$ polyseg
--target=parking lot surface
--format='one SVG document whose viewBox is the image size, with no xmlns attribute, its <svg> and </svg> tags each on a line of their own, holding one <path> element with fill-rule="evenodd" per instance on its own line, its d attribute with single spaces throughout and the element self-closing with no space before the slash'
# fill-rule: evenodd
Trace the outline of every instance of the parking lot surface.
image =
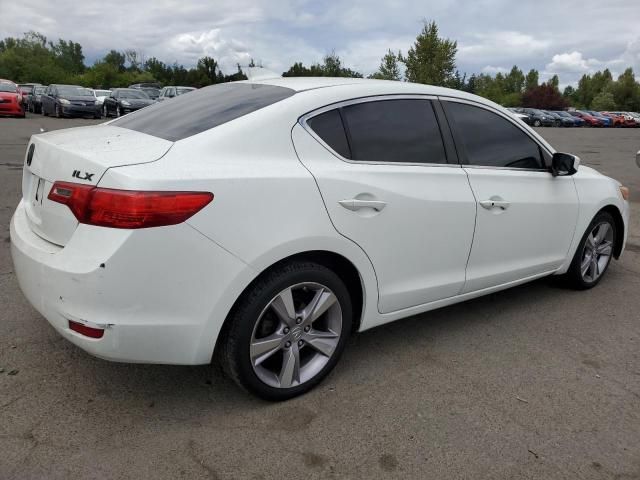
<svg viewBox="0 0 640 480">
<path fill-rule="evenodd" d="M 19 200 L 23 157 L 28 137 L 42 128 L 51 129 L 98 123 L 93 120 L 54 119 L 31 115 L 26 119 L 0 119 L 0 479 L 249 478 L 503 478 L 640 479 L 640 203 L 635 203 L 627 251 L 596 289 L 586 292 L 568 290 L 550 278 L 476 300 L 424 314 L 353 336 L 339 365 L 324 383 L 307 395 L 278 405 L 260 401 L 241 391 L 212 368 L 114 364 L 93 358 L 62 339 L 24 299 L 16 282 L 9 251 L 9 220 Z M 584 163 L 614 176 L 632 189 L 632 200 L 640 202 L 640 172 L 633 158 L 640 145 L 640 129 L 539 129 L 557 149 L 579 154 Z"/>
</svg>

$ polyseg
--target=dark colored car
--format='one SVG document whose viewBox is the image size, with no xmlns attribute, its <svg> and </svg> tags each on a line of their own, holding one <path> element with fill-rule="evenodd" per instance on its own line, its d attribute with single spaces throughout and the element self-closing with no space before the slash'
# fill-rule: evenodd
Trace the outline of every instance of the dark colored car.
<svg viewBox="0 0 640 480">
<path fill-rule="evenodd" d="M 46 90 L 47 86 L 39 85 L 35 86 L 28 100 L 27 109 L 29 112 L 36 113 L 41 113 L 42 106 L 41 99 L 42 95 Z"/>
<path fill-rule="evenodd" d="M 150 105 L 155 103 L 143 90 L 131 88 L 117 88 L 112 91 L 111 96 L 105 98 L 102 107 L 105 118 L 113 115 L 118 117 Z"/>
<path fill-rule="evenodd" d="M 559 127 L 574 127 L 575 123 L 572 118 L 565 117 L 560 115 L 553 111 L 542 110 L 542 112 L 546 114 L 552 118 L 554 122 L 554 126 Z"/>
<path fill-rule="evenodd" d="M 582 111 L 575 110 L 568 112 L 573 116 L 583 119 L 585 122 L 586 126 L 595 127 L 603 127 L 604 123 L 602 120 L 587 113 Z"/>
<path fill-rule="evenodd" d="M 530 124 L 536 127 L 545 126 L 554 126 L 554 119 L 540 110 L 532 108 L 520 108 L 516 110 L 529 116 L 530 120 Z"/>
<path fill-rule="evenodd" d="M 41 108 L 42 114 L 46 116 L 53 115 L 57 117 L 72 116 L 80 116 L 84 117 L 91 116 L 95 118 L 101 118 L 101 110 L 93 94 L 89 89 L 75 85 L 66 85 L 52 84 L 47 87 L 45 91 L 41 96 Z"/>
<path fill-rule="evenodd" d="M 571 115 L 569 112 L 565 111 L 553 111 L 556 115 L 560 116 L 560 117 L 570 121 L 573 122 L 573 126 L 577 127 L 581 127 L 585 126 L 586 122 L 582 118 L 575 116 Z"/>
<path fill-rule="evenodd" d="M 129 85 L 129 88 L 136 89 L 143 91 L 153 100 L 156 100 L 160 95 L 161 90 L 159 84 L 147 83 L 142 83 L 140 84 Z"/>
<path fill-rule="evenodd" d="M 6 81 L 0 81 L 0 115 L 4 116 L 5 115 L 17 116 L 23 118 L 25 117 L 25 111 L 22 104 L 22 97 L 16 84 Z"/>
</svg>

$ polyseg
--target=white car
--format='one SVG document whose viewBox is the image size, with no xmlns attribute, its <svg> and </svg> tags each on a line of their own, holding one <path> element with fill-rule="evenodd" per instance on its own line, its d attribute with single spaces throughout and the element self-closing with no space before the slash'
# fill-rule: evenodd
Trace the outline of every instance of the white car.
<svg viewBox="0 0 640 480">
<path fill-rule="evenodd" d="M 147 108 L 102 125 L 67 129 L 34 135 L 28 144 L 23 177 L 23 197 L 11 221 L 11 249 L 17 277 L 25 296 L 62 336 L 95 356 L 115 361 L 195 365 L 218 359 L 237 384 L 266 399 L 286 399 L 311 389 L 334 367 L 350 333 L 490 293 L 546 276 L 565 274 L 572 284 L 584 290 L 600 282 L 612 258 L 619 258 L 625 244 L 629 214 L 628 190 L 567 154 L 557 153 L 545 140 L 502 107 L 469 93 L 418 84 L 343 78 L 277 78 L 259 81 L 218 84 Z"/>
<path fill-rule="evenodd" d="M 103 90 L 93 89 L 92 91 L 94 95 L 96 98 L 96 103 L 100 105 L 104 103 L 105 98 L 106 98 L 110 96 L 112 92 L 109 90 Z"/>
</svg>

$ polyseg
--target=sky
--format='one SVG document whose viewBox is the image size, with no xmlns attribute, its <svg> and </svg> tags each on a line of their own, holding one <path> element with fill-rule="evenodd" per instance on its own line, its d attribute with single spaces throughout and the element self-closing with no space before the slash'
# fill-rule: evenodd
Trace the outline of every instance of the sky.
<svg viewBox="0 0 640 480">
<path fill-rule="evenodd" d="M 367 75 L 377 70 L 381 58 L 388 48 L 406 53 L 427 19 L 437 21 L 441 36 L 458 41 L 457 66 L 462 73 L 494 73 L 508 70 L 515 64 L 524 70 L 539 69 L 541 81 L 558 73 L 561 86 L 575 84 L 583 74 L 608 68 L 617 76 L 629 65 L 640 74 L 640 0 L 333 0 L 100 0 L 0 0 L 0 37 L 21 36 L 24 31 L 35 30 L 54 40 L 61 38 L 81 43 L 88 65 L 100 58 L 110 49 L 134 49 L 146 58 L 154 56 L 165 62 L 193 66 L 199 57 L 209 55 L 217 59 L 225 73 L 233 73 L 236 64 L 247 65 L 252 58 L 266 68 L 281 73 L 298 60 L 307 65 L 321 61 L 325 54 L 334 51 L 341 57 L 344 65 Z"/>
</svg>

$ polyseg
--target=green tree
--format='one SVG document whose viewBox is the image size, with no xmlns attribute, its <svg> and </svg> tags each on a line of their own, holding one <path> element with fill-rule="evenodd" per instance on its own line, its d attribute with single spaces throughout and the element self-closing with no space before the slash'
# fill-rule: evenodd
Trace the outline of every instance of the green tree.
<svg viewBox="0 0 640 480">
<path fill-rule="evenodd" d="M 525 78 L 525 90 L 531 90 L 539 86 L 539 73 L 536 69 L 531 69 L 527 74 Z"/>
<path fill-rule="evenodd" d="M 371 75 L 369 78 L 400 81 L 402 77 L 401 70 L 399 64 L 402 60 L 402 55 L 399 50 L 396 55 L 390 48 L 387 53 L 382 58 L 378 71 Z"/>
<path fill-rule="evenodd" d="M 591 108 L 594 110 L 601 111 L 616 110 L 616 102 L 612 93 L 607 91 L 603 91 L 596 95 L 591 103 Z"/>
<path fill-rule="evenodd" d="M 408 81 L 418 83 L 446 86 L 453 80 L 455 69 L 455 58 L 457 51 L 457 42 L 439 37 L 437 25 L 434 21 L 424 24 L 422 31 L 416 38 L 414 45 L 409 49 L 405 60 L 406 70 L 405 74 Z"/>
<path fill-rule="evenodd" d="M 611 90 L 616 104 L 616 108 L 626 111 L 640 111 L 640 86 L 636 80 L 632 69 L 628 68 L 620 75 L 615 83 L 611 85 Z"/>
<path fill-rule="evenodd" d="M 107 53 L 103 59 L 103 62 L 113 66 L 119 71 L 122 72 L 125 70 L 125 63 L 126 59 L 125 54 L 112 49 Z"/>
<path fill-rule="evenodd" d="M 197 70 L 199 70 L 207 80 L 207 84 L 213 84 L 218 83 L 218 73 L 219 67 L 217 62 L 213 57 L 206 56 L 199 59 L 197 63 Z"/>
</svg>

